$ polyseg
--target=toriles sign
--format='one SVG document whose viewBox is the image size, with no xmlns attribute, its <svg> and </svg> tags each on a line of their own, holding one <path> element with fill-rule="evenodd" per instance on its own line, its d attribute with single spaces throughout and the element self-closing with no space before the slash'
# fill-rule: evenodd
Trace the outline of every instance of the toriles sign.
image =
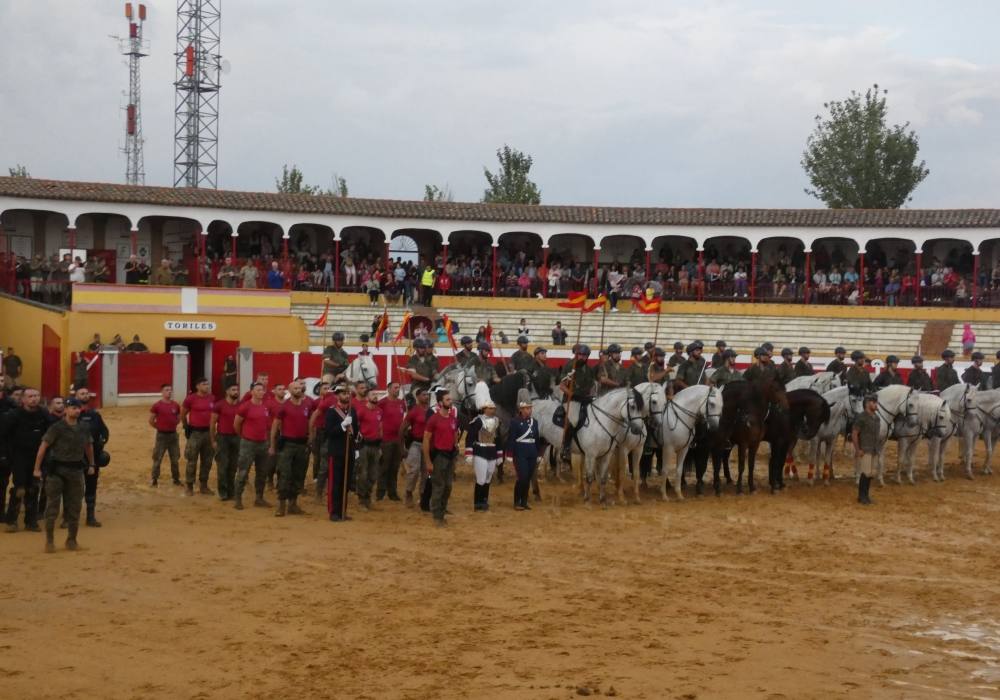
<svg viewBox="0 0 1000 700">
<path fill-rule="evenodd" d="M 185 331 L 204 332 L 216 330 L 217 324 L 213 321 L 175 321 L 169 320 L 164 322 L 164 328 L 168 331 Z"/>
</svg>

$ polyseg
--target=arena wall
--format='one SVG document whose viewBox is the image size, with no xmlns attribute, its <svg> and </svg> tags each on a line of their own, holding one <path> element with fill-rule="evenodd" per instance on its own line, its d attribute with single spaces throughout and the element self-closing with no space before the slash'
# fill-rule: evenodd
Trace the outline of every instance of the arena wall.
<svg viewBox="0 0 1000 700">
<path fill-rule="evenodd" d="M 66 386 L 69 367 L 67 342 L 69 322 L 67 312 L 57 311 L 44 306 L 0 295 L 0 342 L 4 354 L 10 346 L 21 359 L 23 364 L 20 383 L 41 389 L 43 382 L 43 363 L 56 347 L 62 359 L 58 364 L 58 370 L 54 369 L 46 378 L 46 384 L 55 384 L 59 387 Z"/>
</svg>

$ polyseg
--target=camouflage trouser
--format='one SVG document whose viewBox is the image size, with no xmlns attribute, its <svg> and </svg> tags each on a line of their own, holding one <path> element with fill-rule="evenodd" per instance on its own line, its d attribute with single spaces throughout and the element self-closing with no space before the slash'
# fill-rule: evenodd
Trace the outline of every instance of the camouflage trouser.
<svg viewBox="0 0 1000 700">
<path fill-rule="evenodd" d="M 231 498 L 234 494 L 239 452 L 240 440 L 238 435 L 218 434 L 216 439 L 217 445 L 217 450 L 215 455 L 217 467 L 217 492 L 221 498 Z"/>
<path fill-rule="evenodd" d="M 313 476 L 316 482 L 316 491 L 317 495 L 322 494 L 326 486 L 329 474 L 328 451 L 328 445 L 324 429 L 317 429 L 315 439 L 313 446 Z"/>
<path fill-rule="evenodd" d="M 391 498 L 398 498 L 397 486 L 398 482 L 398 475 L 401 459 L 401 444 L 399 440 L 391 440 L 382 443 L 380 466 L 376 496 L 380 498 L 387 495 Z"/>
<path fill-rule="evenodd" d="M 372 486 L 377 482 L 381 455 L 381 448 L 377 445 L 363 445 L 360 449 L 359 457 L 356 464 L 356 491 L 360 502 L 365 503 L 370 502 Z"/>
<path fill-rule="evenodd" d="M 186 469 L 186 483 L 191 486 L 195 480 L 196 473 L 201 483 L 207 484 L 209 477 L 214 452 L 211 443 L 211 436 L 208 430 L 202 431 L 191 431 L 186 441 L 185 451 Z"/>
<path fill-rule="evenodd" d="M 262 497 L 267 478 L 268 451 L 269 443 L 265 441 L 253 441 L 245 439 L 241 439 L 240 443 L 235 484 L 235 496 L 241 496 L 247 483 L 250 466 L 254 464 L 255 472 L 254 485 L 256 494 Z"/>
<path fill-rule="evenodd" d="M 84 492 L 84 469 L 49 464 L 48 475 L 45 486 L 47 499 L 45 512 L 46 532 L 53 533 L 60 510 L 60 506 L 64 504 L 64 510 L 63 515 L 71 537 L 75 535 L 78 528 Z"/>
<path fill-rule="evenodd" d="M 180 478 L 179 463 L 180 452 L 179 445 L 179 438 L 177 432 L 169 433 L 157 432 L 152 456 L 153 460 L 151 474 L 152 480 L 158 480 L 160 473 L 160 466 L 165 452 L 169 455 L 171 470 L 171 477 L 178 482 Z"/>
<path fill-rule="evenodd" d="M 450 453 L 437 451 L 432 453 L 432 459 L 433 469 L 431 477 L 432 482 L 431 511 L 435 520 L 443 520 L 452 488 L 455 468 L 455 457 Z"/>
<path fill-rule="evenodd" d="M 411 493 L 415 492 L 423 469 L 423 460 L 422 443 L 419 441 L 414 441 L 409 448 L 405 460 L 406 467 L 405 472 L 405 489 L 407 493 Z"/>
<path fill-rule="evenodd" d="M 296 497 L 302 491 L 309 460 L 309 447 L 303 443 L 290 442 L 286 440 L 277 457 L 277 466 L 278 490 L 279 498 L 286 500 Z"/>
</svg>

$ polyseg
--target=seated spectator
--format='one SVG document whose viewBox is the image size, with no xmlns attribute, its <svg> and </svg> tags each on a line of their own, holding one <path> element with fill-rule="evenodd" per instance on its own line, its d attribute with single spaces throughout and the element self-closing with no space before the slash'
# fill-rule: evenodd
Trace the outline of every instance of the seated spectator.
<svg viewBox="0 0 1000 700">
<path fill-rule="evenodd" d="M 531 296 L 531 288 L 532 280 L 525 269 L 518 278 L 518 285 L 520 293 L 520 296 L 526 298 Z"/>
<path fill-rule="evenodd" d="M 745 267 L 741 264 L 732 274 L 734 285 L 734 297 L 748 297 L 748 276 Z"/>
<path fill-rule="evenodd" d="M 519 338 L 521 336 L 529 338 L 530 343 L 530 329 L 527 324 L 525 318 L 521 318 L 519 324 L 517 332 Z"/>
<path fill-rule="evenodd" d="M 774 294 L 777 297 L 785 297 L 788 291 L 787 278 L 784 272 L 779 268 L 774 274 L 773 280 Z"/>
<path fill-rule="evenodd" d="M 132 342 L 125 346 L 124 350 L 128 352 L 149 352 L 148 348 L 145 344 L 141 342 L 138 334 L 133 336 Z M 120 335 L 115 337 L 120 341 Z"/>
<path fill-rule="evenodd" d="M 965 280 L 960 278 L 956 283 L 953 294 L 954 294 L 955 306 L 965 306 L 969 298 L 969 294 Z"/>
</svg>

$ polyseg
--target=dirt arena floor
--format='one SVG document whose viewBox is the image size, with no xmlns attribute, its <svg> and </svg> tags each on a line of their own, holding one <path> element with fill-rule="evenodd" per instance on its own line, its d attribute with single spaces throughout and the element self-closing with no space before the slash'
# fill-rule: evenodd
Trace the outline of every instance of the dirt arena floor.
<svg viewBox="0 0 1000 700">
<path fill-rule="evenodd" d="M 394 502 L 336 525 L 308 498 L 306 516 L 275 519 L 271 510 L 250 508 L 240 513 L 208 496 L 187 497 L 168 483 L 153 491 L 147 483 L 152 438 L 142 409 L 106 410 L 114 462 L 102 475 L 99 512 L 104 528 L 81 530 L 81 552 L 44 555 L 42 534 L 0 534 L 0 566 L 7 582 L 0 592 L 0 696 L 10 698 L 460 698 L 568 698 L 591 695 L 636 698 L 1000 698 L 1000 476 L 961 478 L 951 449 L 947 482 L 935 485 L 921 469 L 919 485 L 873 488 L 876 507 L 856 506 L 853 481 L 813 487 L 796 482 L 781 496 L 714 496 L 660 504 L 650 492 L 642 506 L 585 507 L 569 483 L 542 483 L 544 501 L 525 514 L 511 510 L 512 482 L 495 488 L 491 513 L 472 513 L 470 469 L 460 467 L 448 529 L 433 528 L 430 518 Z"/>
</svg>

